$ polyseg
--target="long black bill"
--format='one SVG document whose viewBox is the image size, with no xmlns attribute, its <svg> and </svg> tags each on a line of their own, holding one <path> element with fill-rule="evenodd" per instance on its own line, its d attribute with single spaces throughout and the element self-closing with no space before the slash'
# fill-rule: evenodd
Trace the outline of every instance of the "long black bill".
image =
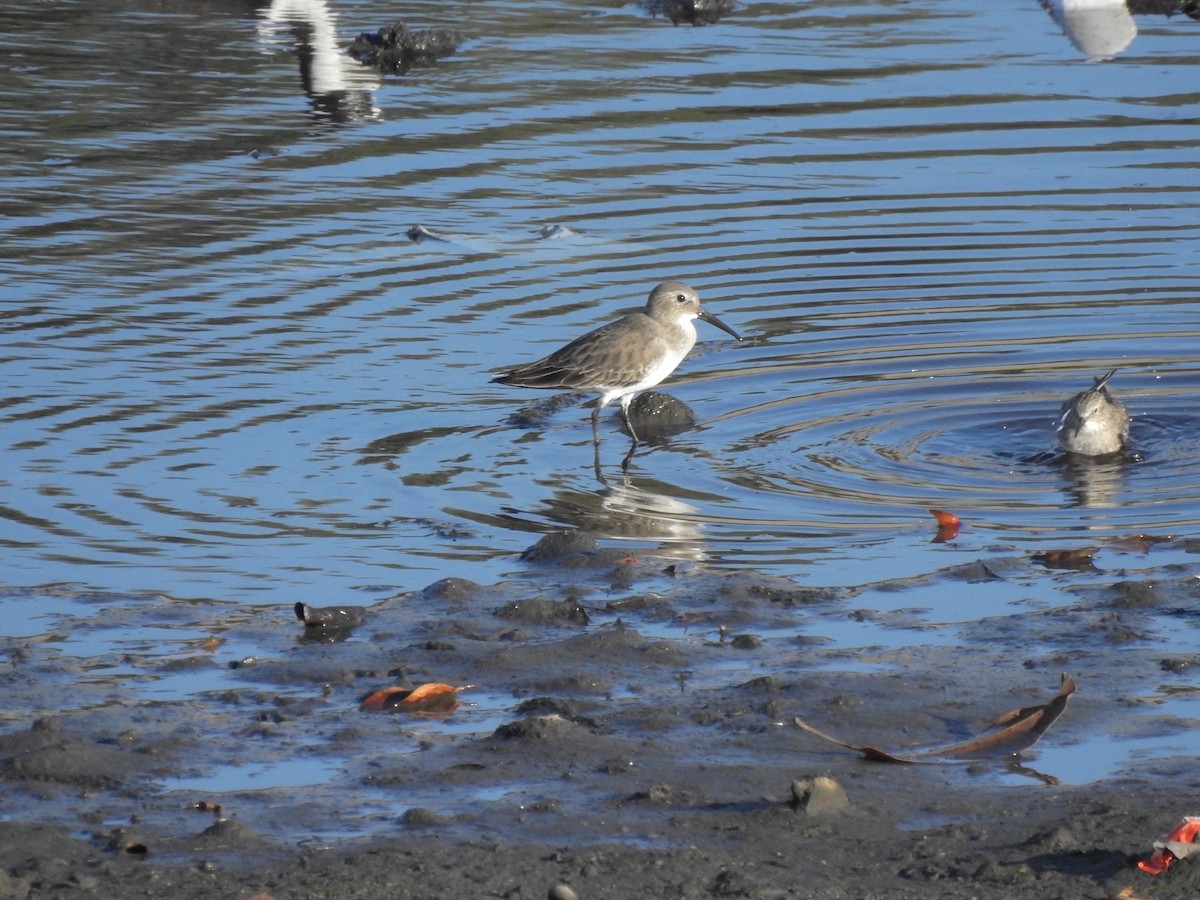
<svg viewBox="0 0 1200 900">
<path fill-rule="evenodd" d="M 698 315 L 700 319 L 724 331 L 732 336 L 739 341 L 744 339 L 739 335 L 730 327 L 715 316 L 701 310 Z"/>
</svg>

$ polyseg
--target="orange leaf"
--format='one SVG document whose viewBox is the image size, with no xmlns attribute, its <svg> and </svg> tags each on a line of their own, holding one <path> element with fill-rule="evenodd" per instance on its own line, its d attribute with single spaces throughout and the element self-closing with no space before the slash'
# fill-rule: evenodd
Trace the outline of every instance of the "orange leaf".
<svg viewBox="0 0 1200 900">
<path fill-rule="evenodd" d="M 958 527 L 961 523 L 960 517 L 945 511 L 933 509 L 927 510 L 934 516 L 937 522 L 940 527 Z"/>
<path fill-rule="evenodd" d="M 365 697 L 360 704 L 360 710 L 380 710 L 414 712 L 449 712 L 457 708 L 460 704 L 455 697 L 458 692 L 474 687 L 474 684 L 457 687 L 441 683 L 426 683 L 414 689 L 392 686 L 375 691 Z"/>
<path fill-rule="evenodd" d="M 929 511 L 935 518 L 938 523 L 938 530 L 931 543 L 943 543 L 953 540 L 958 536 L 961 520 L 953 514 L 945 511 L 930 509 Z"/>
</svg>

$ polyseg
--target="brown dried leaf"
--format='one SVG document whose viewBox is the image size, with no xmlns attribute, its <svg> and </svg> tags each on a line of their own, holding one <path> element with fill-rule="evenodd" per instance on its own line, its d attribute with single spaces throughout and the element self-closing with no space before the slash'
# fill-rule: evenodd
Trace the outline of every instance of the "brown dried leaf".
<svg viewBox="0 0 1200 900">
<path fill-rule="evenodd" d="M 1112 546 L 1136 552 L 1145 553 L 1155 544 L 1169 542 L 1175 539 L 1175 535 L 1152 535 L 1141 533 L 1143 534 L 1130 535 L 1115 541 Z"/>
<path fill-rule="evenodd" d="M 1092 548 L 1079 548 L 1066 550 L 1057 550 L 1034 554 L 1032 560 L 1048 568 L 1063 569 L 1082 571 L 1095 571 L 1093 560 L 1096 550 Z"/>
<path fill-rule="evenodd" d="M 1000 757 L 1018 753 L 1033 746 L 1065 710 L 1067 702 L 1077 689 L 1074 679 L 1069 675 L 1063 673 L 1058 694 L 1048 703 L 1011 711 L 1003 715 L 992 724 L 988 733 L 966 742 L 928 749 L 905 755 L 894 754 L 868 745 L 851 744 L 821 732 L 797 717 L 794 721 L 798 727 L 833 744 L 858 752 L 869 758 L 880 761 L 906 763 L 941 763 Z"/>
</svg>

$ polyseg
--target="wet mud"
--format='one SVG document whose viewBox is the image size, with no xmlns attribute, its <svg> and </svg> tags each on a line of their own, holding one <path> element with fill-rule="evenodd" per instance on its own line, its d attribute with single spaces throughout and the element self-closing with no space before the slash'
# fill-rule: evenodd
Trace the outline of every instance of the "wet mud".
<svg viewBox="0 0 1200 900">
<path fill-rule="evenodd" d="M 258 609 L 145 595 L 49 593 L 85 610 L 50 634 L 4 640 L 2 673 L 7 709 L 0 745 L 0 897 L 305 897 L 749 897 L 912 898 L 1105 897 L 1129 887 L 1157 899 L 1200 895 L 1200 867 L 1186 859 L 1154 878 L 1135 867 L 1194 805 L 1193 721 L 1155 711 L 1165 682 L 1186 691 L 1195 660 L 1170 652 L 1169 626 L 1194 610 L 1200 585 L 1183 566 L 1152 580 L 1124 578 L 1120 570 L 1055 569 L 1029 555 L 980 556 L 919 578 L 865 586 L 809 586 L 760 574 L 719 572 L 604 545 L 585 533 L 547 535 L 523 555 L 521 578 L 490 586 L 455 578 L 367 603 Z M 1067 671 L 1080 691 L 1040 744 L 1020 757 L 942 765 L 874 763 L 814 738 L 792 724 L 797 716 L 828 733 L 899 752 L 966 739 L 1005 711 L 1048 701 Z M 1068 598 L 949 628 L 921 617 L 921 596 L 931 585 L 971 587 L 998 581 L 1023 583 L 1032 597 Z M 1081 764 L 1095 735 L 1113 741 L 1148 733 L 1174 739 L 1181 747 L 1084 784 L 1071 777 L 1070 748 L 1078 744 Z M 359 701 L 381 687 L 474 686 L 453 695 L 462 707 L 405 714 L 400 706 L 362 711 Z M 167 624 L 190 636 L 171 652 L 134 642 L 115 655 L 68 653 L 91 633 L 138 634 Z M 849 647 L 829 637 L 846 623 L 867 621 L 902 637 L 886 645 Z M 857 602 L 868 588 L 912 599 L 885 614 Z M 1103 547 L 1088 559 L 1110 565 L 1116 555 Z M 1042 764 L 1045 746 L 1068 750 Z M 171 695 L 176 678 L 194 686 Z"/>
</svg>

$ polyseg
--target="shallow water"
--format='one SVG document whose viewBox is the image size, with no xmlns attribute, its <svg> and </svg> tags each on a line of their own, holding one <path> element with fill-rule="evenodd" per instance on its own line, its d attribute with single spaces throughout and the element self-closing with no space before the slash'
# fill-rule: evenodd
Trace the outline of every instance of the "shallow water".
<svg viewBox="0 0 1200 900">
<path fill-rule="evenodd" d="M 0 219 L 4 381 L 1 533 L 10 637 L 45 635 L 36 610 L 59 611 L 36 586 L 112 593 L 112 607 L 145 590 L 208 612 L 146 627 L 195 636 L 221 610 L 366 601 L 453 575 L 487 583 L 525 571 L 514 555 L 550 528 L 587 528 L 615 544 L 709 566 L 762 570 L 818 585 L 858 585 L 929 573 L 984 555 L 1108 544 L 1131 534 L 1194 536 L 1200 519 L 1200 483 L 1194 478 L 1200 324 L 1194 268 L 1200 176 L 1192 71 L 1200 58 L 1200 22 L 1138 15 L 1136 39 L 1111 59 L 1087 58 L 1034 0 L 1007 5 L 931 0 L 860 7 L 751 2 L 714 27 L 675 27 L 630 5 L 413 3 L 404 10 L 411 27 L 459 27 L 467 38 L 457 55 L 404 76 L 380 78 L 337 52 L 356 34 L 389 23 L 393 7 L 369 0 L 336 4 L 12 3 L 5 14 Z M 626 482 L 617 468 L 626 441 L 611 417 L 602 426 L 606 486 L 594 479 L 588 409 L 569 405 L 530 428 L 508 417 L 549 398 L 487 382 L 498 367 L 534 358 L 635 305 L 664 277 L 683 277 L 747 343 L 700 324 L 702 344 L 664 388 L 693 408 L 701 426 L 640 451 Z M 1052 425 L 1060 402 L 1114 366 L 1113 389 L 1131 409 L 1135 454 L 1116 462 L 1074 465 L 1055 454 Z M 1019 581 L 963 607 L 950 591 L 921 600 L 930 621 L 975 621 L 1014 612 L 1028 597 Z M 1153 578 L 1158 565 L 1194 566 L 1194 556 L 1165 547 L 1139 563 L 1114 548 L 1108 558 Z M 934 544 L 929 506 L 954 510 L 970 527 L 953 544 Z M 213 672 L 175 676 L 163 697 L 213 689 Z M 79 648 L 101 660 L 138 636 L 121 632 Z M 909 643 L 911 633 L 873 629 L 834 640 Z M 1173 650 L 1200 653 L 1200 633 L 1172 622 Z M 438 237 L 412 242 L 405 233 L 419 223 Z M 574 233 L 543 238 L 554 223 Z"/>
</svg>

